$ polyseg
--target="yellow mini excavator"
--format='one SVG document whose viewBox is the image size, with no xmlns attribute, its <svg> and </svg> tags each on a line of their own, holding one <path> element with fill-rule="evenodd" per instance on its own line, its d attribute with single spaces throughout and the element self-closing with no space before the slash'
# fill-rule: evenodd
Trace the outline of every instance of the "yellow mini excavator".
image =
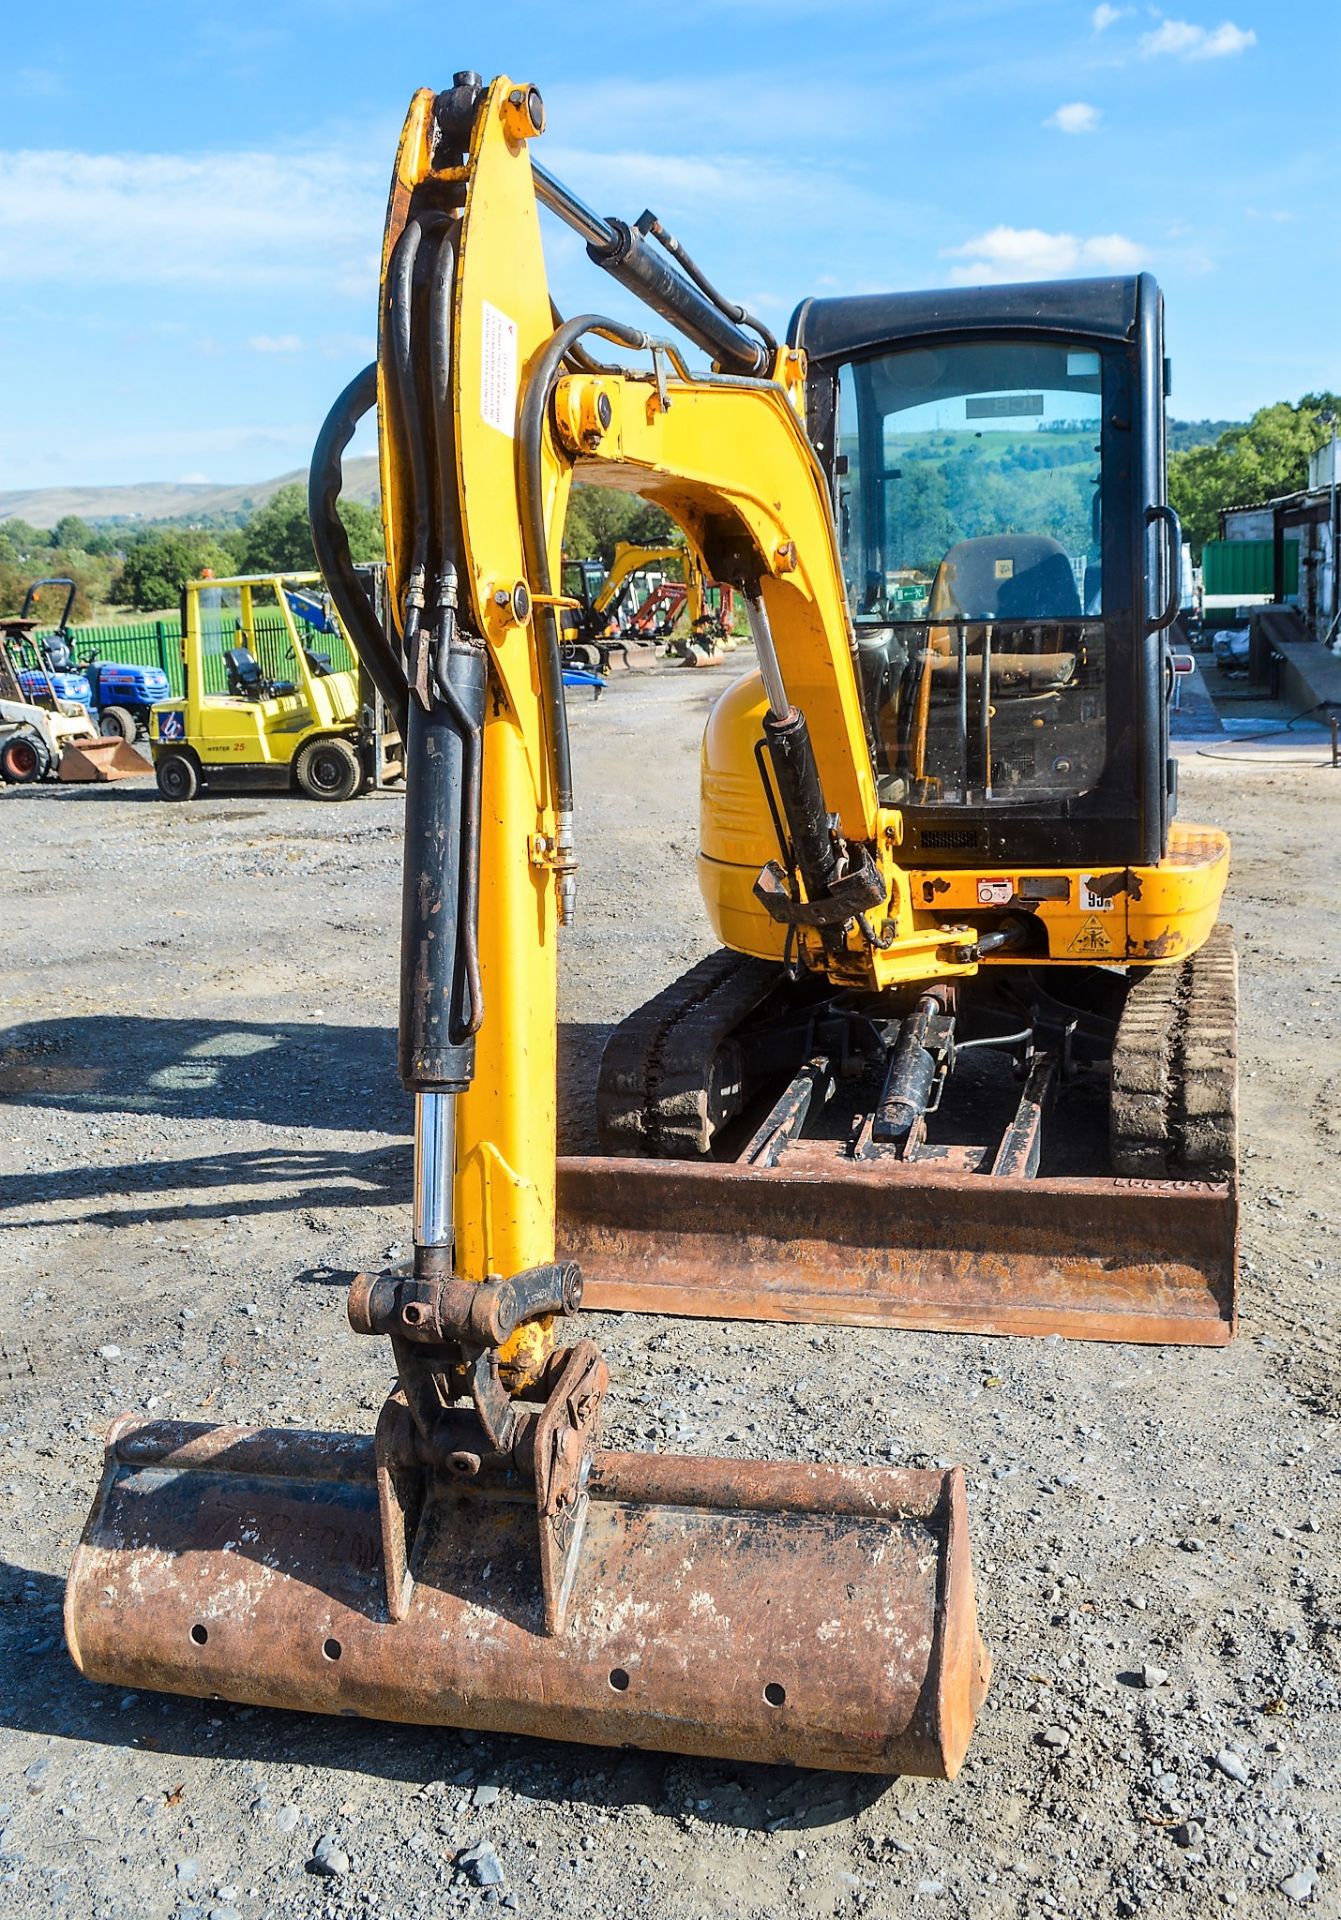
<svg viewBox="0 0 1341 1920">
<path fill-rule="evenodd" d="M 390 1339 L 398 1381 L 370 1437 L 121 1420 L 67 1591 L 68 1645 L 93 1679 L 300 1708 L 814 1766 L 952 1776 L 964 1755 L 989 1668 L 976 1626 L 961 1474 L 614 1453 L 598 1443 L 607 1368 L 591 1339 L 555 1340 L 583 1297 L 629 1308 L 1216 1342 L 1233 1320 L 1233 955 L 1214 929 L 1229 853 L 1221 833 L 1171 822 L 1165 634 L 1177 604 L 1176 525 L 1163 497 L 1161 303 L 1149 279 L 806 304 L 785 346 L 719 291 L 660 222 L 601 220 L 531 157 L 545 117 L 535 88 L 464 74 L 413 99 L 396 159 L 384 242 L 379 357 L 337 400 L 314 453 L 310 511 L 321 570 L 407 744 L 399 1068 L 416 1104 L 413 1261 L 353 1280 L 351 1326 Z M 723 949 L 614 1032 L 600 1075 L 601 1154 L 556 1161 L 556 931 L 576 910 L 574 790 L 561 678 L 561 531 L 573 475 L 655 500 L 747 607 L 759 668 L 721 696 L 704 736 L 701 885 Z M 590 313 L 565 322 L 552 311 L 539 236 L 542 204 L 585 238 L 591 258 L 712 359 L 704 373 L 668 338 Z M 371 614 L 336 514 L 343 448 L 376 405 L 394 635 Z M 1045 1129 L 1045 1109 L 1065 1097 L 1069 1124 Z"/>
</svg>

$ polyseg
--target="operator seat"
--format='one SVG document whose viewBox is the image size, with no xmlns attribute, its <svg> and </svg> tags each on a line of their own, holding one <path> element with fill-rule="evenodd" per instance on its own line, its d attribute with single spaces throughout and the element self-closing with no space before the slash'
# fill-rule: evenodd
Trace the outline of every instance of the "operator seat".
<svg viewBox="0 0 1341 1920">
<path fill-rule="evenodd" d="M 243 645 L 225 650 L 223 656 L 226 673 L 228 693 L 235 697 L 257 702 L 280 695 L 293 693 L 297 690 L 293 682 L 267 680 L 262 676 L 259 664 L 247 646 Z"/>
<path fill-rule="evenodd" d="M 1062 544 L 1048 536 L 1011 533 L 985 536 L 956 542 L 941 560 L 932 586 L 928 618 L 934 623 L 938 617 L 978 622 L 1073 620 L 1081 618 L 1080 597 L 1072 565 Z"/>
<path fill-rule="evenodd" d="M 964 622 L 971 678 L 981 674 L 982 632 L 988 625 L 1005 624 L 1010 631 L 993 639 L 993 686 L 1002 694 L 1016 689 L 1036 693 L 1063 687 L 1074 678 L 1077 662 L 1075 647 L 1059 647 L 1055 624 L 1083 619 L 1079 588 L 1070 559 L 1061 544 L 1049 536 L 1013 533 L 983 536 L 958 542 L 943 556 L 933 582 L 928 609 L 928 643 L 933 669 L 942 674 L 953 670 L 957 648 L 948 622 Z M 1019 627 L 1035 623 L 1052 625 L 1054 632 L 1021 633 Z"/>
<path fill-rule="evenodd" d="M 60 634 L 52 634 L 42 642 L 40 650 L 43 662 L 49 672 L 69 672 L 75 669 L 73 650 L 66 638 Z"/>
</svg>

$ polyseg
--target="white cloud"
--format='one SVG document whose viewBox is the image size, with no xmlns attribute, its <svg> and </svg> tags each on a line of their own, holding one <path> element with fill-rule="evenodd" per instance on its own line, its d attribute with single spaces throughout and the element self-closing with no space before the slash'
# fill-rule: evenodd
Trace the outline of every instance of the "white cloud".
<svg viewBox="0 0 1341 1920">
<path fill-rule="evenodd" d="M 1095 131 L 1101 117 L 1101 111 L 1087 102 L 1074 102 L 1060 106 L 1043 124 L 1067 134 L 1078 135 Z"/>
<path fill-rule="evenodd" d="M 378 154 L 356 166 L 340 151 L 216 153 L 205 157 L 177 154 L 96 154 L 56 149 L 0 152 L 0 279 L 11 285 L 58 282 L 217 286 L 290 284 L 303 259 L 320 258 L 328 289 L 374 298 L 384 195 Z"/>
<path fill-rule="evenodd" d="M 1129 7 L 1119 7 L 1104 3 L 1095 7 L 1091 17 L 1093 31 L 1097 34 L 1105 31 L 1123 17 L 1134 10 Z"/>
<path fill-rule="evenodd" d="M 304 342 L 299 335 L 292 333 L 275 335 L 260 334 L 251 337 L 247 343 L 248 347 L 255 352 L 269 354 L 289 354 L 303 351 Z"/>
<path fill-rule="evenodd" d="M 1157 27 L 1141 36 L 1140 47 L 1146 57 L 1165 55 L 1191 60 L 1214 59 L 1238 54 L 1257 43 L 1255 30 L 1241 28 L 1229 21 L 1211 29 L 1185 21 L 1165 18 Z"/>
<path fill-rule="evenodd" d="M 1135 271 L 1145 259 L 1145 248 L 1123 234 L 1106 234 L 1087 237 L 1000 225 L 942 254 L 944 258 L 965 261 L 950 272 L 954 284 L 1006 283 L 1093 273 L 1125 273 Z"/>
</svg>

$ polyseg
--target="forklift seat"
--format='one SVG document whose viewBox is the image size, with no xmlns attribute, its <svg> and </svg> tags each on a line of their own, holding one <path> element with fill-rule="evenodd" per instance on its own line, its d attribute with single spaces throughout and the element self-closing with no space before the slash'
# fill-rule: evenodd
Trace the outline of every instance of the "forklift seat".
<svg viewBox="0 0 1341 1920">
<path fill-rule="evenodd" d="M 228 693 L 232 696 L 252 701 L 257 701 L 297 691 L 295 683 L 286 681 L 269 681 L 263 677 L 258 663 L 248 647 L 244 645 L 225 650 L 223 657 L 226 671 Z"/>
</svg>

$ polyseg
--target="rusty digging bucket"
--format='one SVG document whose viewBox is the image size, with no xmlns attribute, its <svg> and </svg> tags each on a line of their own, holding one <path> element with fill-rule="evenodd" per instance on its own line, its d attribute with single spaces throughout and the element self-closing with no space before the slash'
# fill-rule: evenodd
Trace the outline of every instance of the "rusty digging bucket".
<svg viewBox="0 0 1341 1920">
<path fill-rule="evenodd" d="M 595 1452 L 575 1583 L 561 1633 L 543 1630 L 534 1491 L 511 1476 L 492 1485 L 428 1472 L 411 1500 L 406 1586 L 388 1582 L 374 1440 L 357 1436 L 125 1419 L 111 1430 L 102 1484 L 68 1579 L 66 1639 L 79 1670 L 94 1681 L 294 1709 L 828 1769 L 952 1778 L 963 1759 L 990 1668 L 976 1625 L 962 1471 L 908 1471 Z M 409 1593 L 393 1620 L 387 1592 Z"/>
<path fill-rule="evenodd" d="M 153 776 L 154 769 L 147 759 L 120 736 L 90 737 L 66 742 L 58 764 L 58 777 L 61 782 L 72 783 L 110 782 L 126 778 Z"/>
</svg>

